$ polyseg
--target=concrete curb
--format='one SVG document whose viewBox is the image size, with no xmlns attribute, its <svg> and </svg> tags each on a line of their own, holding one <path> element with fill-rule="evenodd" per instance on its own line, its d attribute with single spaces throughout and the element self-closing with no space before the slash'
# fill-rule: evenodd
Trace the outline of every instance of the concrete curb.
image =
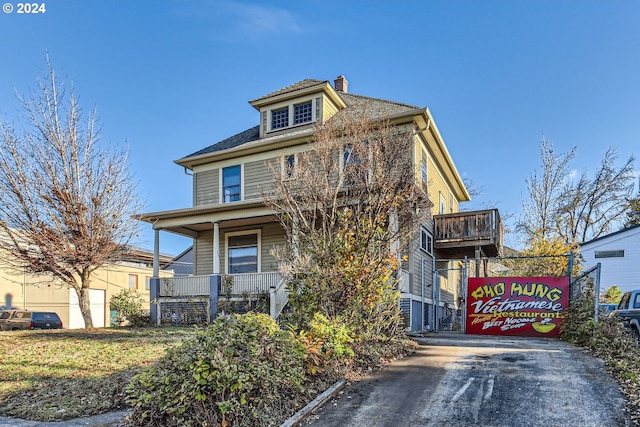
<svg viewBox="0 0 640 427">
<path fill-rule="evenodd" d="M 99 426 L 103 427 L 108 426 L 118 426 L 122 420 L 126 417 L 129 412 L 127 409 L 123 411 L 118 411 L 102 414 L 86 417 L 73 419 L 65 421 L 51 422 L 25 420 L 21 419 L 6 417 L 0 417 L 0 426 L 27 427 L 69 427 L 92 426 Z"/>
<path fill-rule="evenodd" d="M 320 406 L 346 386 L 346 381 L 342 379 L 335 383 L 312 401 L 299 411 L 283 423 L 280 427 L 294 427 L 306 417 L 310 413 L 315 409 Z"/>
</svg>

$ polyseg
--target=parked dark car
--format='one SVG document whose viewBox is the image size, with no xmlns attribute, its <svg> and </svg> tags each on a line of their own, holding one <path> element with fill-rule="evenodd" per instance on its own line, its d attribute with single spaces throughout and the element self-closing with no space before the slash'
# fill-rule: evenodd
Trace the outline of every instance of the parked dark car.
<svg viewBox="0 0 640 427">
<path fill-rule="evenodd" d="M 0 325 L 1 329 L 7 331 L 16 330 L 39 329 L 61 329 L 63 326 L 62 322 L 58 314 L 51 312 L 42 312 L 34 311 L 16 310 L 10 318 Z"/>
</svg>

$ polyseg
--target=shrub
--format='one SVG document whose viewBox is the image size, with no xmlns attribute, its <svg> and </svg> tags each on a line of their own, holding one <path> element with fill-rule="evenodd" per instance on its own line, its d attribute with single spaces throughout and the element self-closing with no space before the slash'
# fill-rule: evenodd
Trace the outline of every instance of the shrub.
<svg viewBox="0 0 640 427">
<path fill-rule="evenodd" d="M 603 359 L 608 369 L 617 379 L 620 387 L 627 397 L 625 401 L 626 410 L 630 415 L 633 425 L 640 425 L 640 402 L 637 398 L 640 390 L 640 347 L 633 339 L 630 333 L 617 318 L 602 317 L 597 323 L 593 318 L 595 294 L 590 288 L 585 293 L 572 300 L 568 313 L 568 317 L 561 330 L 561 338 L 567 341 L 587 348 L 596 356 Z"/>
<path fill-rule="evenodd" d="M 354 357 L 354 351 L 349 345 L 355 341 L 354 334 L 352 330 L 344 323 L 339 320 L 332 321 L 328 319 L 320 313 L 316 313 L 309 325 L 311 331 L 318 336 L 324 341 L 323 346 L 325 351 L 335 358 Z"/>
<path fill-rule="evenodd" d="M 218 318 L 213 324 L 176 348 L 169 350 L 165 357 L 133 378 L 127 389 L 127 400 L 133 407 L 129 421 L 130 425 L 169 426 L 258 426 L 263 425 L 262 420 L 281 420 L 306 397 L 304 358 L 301 346 L 266 315 L 250 313 L 243 315 L 231 315 Z"/>
<path fill-rule="evenodd" d="M 149 317 L 143 309 L 143 298 L 139 293 L 131 289 L 123 289 L 117 294 L 112 296 L 109 303 L 109 307 L 111 311 L 115 311 L 116 315 L 114 321 L 114 326 L 121 326 L 127 323 L 131 326 L 137 327 L 147 325 L 149 325 Z"/>
</svg>

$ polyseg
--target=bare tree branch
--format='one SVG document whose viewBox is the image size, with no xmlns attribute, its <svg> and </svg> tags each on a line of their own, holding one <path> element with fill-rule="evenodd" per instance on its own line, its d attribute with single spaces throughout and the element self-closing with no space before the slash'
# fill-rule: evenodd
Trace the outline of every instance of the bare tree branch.
<svg viewBox="0 0 640 427">
<path fill-rule="evenodd" d="M 127 168 L 128 152 L 100 146 L 95 110 L 83 118 L 72 87 L 68 97 L 57 80 L 54 68 L 47 57 L 48 80 L 38 80 L 38 90 L 29 97 L 18 96 L 22 107 L 23 128 L 19 132 L 7 123 L 0 124 L 0 226 L 5 235 L 1 248 L 8 255 L 3 257 L 4 263 L 18 269 L 25 269 L 33 275 L 52 275 L 77 293 L 86 327 L 92 327 L 88 291 L 91 274 L 103 264 L 121 259 L 136 235 L 138 223 L 131 217 L 141 206 L 135 191 L 135 183 Z"/>
</svg>

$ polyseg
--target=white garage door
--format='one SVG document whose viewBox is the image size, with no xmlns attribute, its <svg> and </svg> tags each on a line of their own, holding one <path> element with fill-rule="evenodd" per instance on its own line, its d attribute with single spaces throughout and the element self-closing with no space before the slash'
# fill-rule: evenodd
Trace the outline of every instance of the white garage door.
<svg viewBox="0 0 640 427">
<path fill-rule="evenodd" d="M 94 327 L 105 327 L 105 290 L 89 289 L 91 315 Z M 70 309 L 69 320 L 69 324 L 64 326 L 70 329 L 84 328 L 85 324 L 79 306 L 78 298 L 75 290 L 71 289 L 69 291 L 69 303 Z"/>
</svg>

